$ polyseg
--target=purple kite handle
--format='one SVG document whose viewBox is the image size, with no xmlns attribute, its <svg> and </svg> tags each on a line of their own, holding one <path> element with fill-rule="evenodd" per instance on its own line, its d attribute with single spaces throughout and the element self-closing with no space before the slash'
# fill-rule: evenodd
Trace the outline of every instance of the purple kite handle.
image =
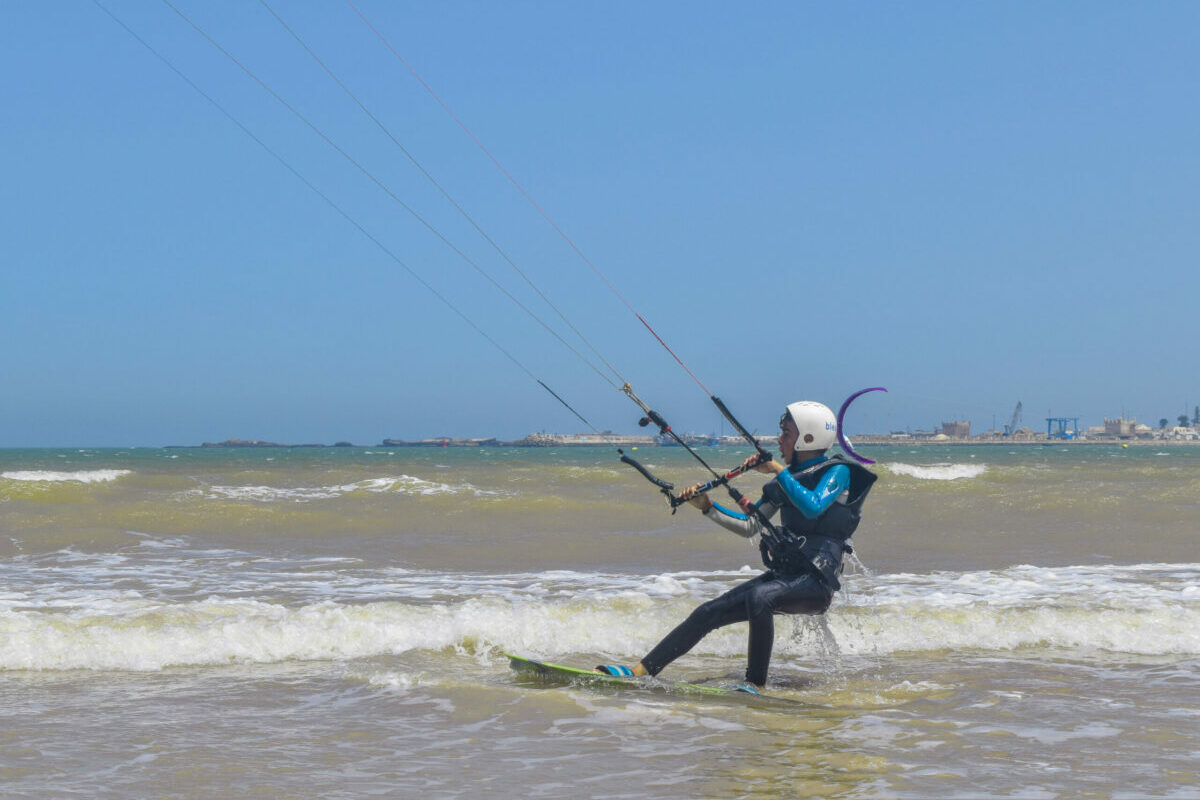
<svg viewBox="0 0 1200 800">
<path fill-rule="evenodd" d="M 837 436 L 839 443 L 844 451 L 862 464 L 875 464 L 874 460 L 861 456 L 855 452 L 843 434 L 843 422 L 846 411 L 854 400 L 865 393 L 877 391 L 888 392 L 885 387 L 871 387 L 855 392 L 844 401 L 837 415 Z"/>
</svg>

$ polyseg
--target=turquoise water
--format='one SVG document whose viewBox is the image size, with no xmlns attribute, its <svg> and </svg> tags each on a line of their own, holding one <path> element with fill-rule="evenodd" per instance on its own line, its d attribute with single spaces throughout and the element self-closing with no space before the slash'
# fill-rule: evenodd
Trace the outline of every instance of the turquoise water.
<svg viewBox="0 0 1200 800">
<path fill-rule="evenodd" d="M 658 693 L 535 684 L 511 674 L 501 653 L 510 650 L 563 663 L 634 662 L 698 603 L 757 573 L 756 548 L 684 508 L 673 517 L 655 490 L 606 449 L 177 449 L 0 451 L 0 709 L 0 782 L 7 797 L 77 792 L 145 796 L 361 796 L 369 793 L 475 798 L 503 791 L 537 797 L 948 796 L 1195 796 L 1200 745 L 1200 448 L 1077 446 L 866 448 L 881 475 L 854 543 L 859 555 L 825 620 L 780 620 L 771 689 L 805 705 L 802 714 Z M 662 675 L 666 680 L 737 681 L 744 666 L 744 625 L 711 635 Z M 706 477 L 680 449 L 646 448 L 637 455 L 679 485 Z M 748 454 L 736 448 L 707 448 L 704 455 L 727 469 Z"/>
</svg>

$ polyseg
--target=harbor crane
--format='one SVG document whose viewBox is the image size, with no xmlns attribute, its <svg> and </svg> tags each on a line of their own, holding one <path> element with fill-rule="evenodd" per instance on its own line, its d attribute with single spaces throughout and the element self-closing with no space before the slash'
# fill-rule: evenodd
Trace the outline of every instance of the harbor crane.
<svg viewBox="0 0 1200 800">
<path fill-rule="evenodd" d="M 1014 436 L 1022 421 L 1022 402 L 1018 401 L 1012 415 L 1011 422 L 1005 425 L 1004 436 Z"/>
<path fill-rule="evenodd" d="M 1077 438 L 1079 434 L 1079 430 L 1078 417 L 1071 418 L 1063 417 L 1046 417 L 1047 425 L 1047 437 L 1053 439 L 1072 440 Z"/>
</svg>

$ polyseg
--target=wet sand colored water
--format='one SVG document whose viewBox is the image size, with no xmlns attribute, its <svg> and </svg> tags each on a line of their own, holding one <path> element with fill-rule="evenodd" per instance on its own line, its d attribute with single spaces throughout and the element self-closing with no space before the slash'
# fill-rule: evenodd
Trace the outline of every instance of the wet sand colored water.
<svg viewBox="0 0 1200 800">
<path fill-rule="evenodd" d="M 1200 449 L 970 447 L 872 448 L 880 478 L 855 541 L 859 556 L 825 621 L 780 619 L 771 690 L 804 704 L 800 713 L 709 698 L 530 681 L 509 670 L 505 650 L 568 664 L 632 663 L 696 605 L 758 572 L 755 547 L 685 510 L 673 517 L 642 479 L 603 451 L 254 450 L 0 451 L 0 784 L 6 797 L 111 793 L 118 796 L 491 796 L 502 792 L 532 797 L 1196 797 L 1200 746 Z M 729 683 L 744 670 L 745 627 L 736 625 L 711 636 L 664 673 L 663 679 Z M 699 479 L 683 453 L 662 449 L 646 459 L 680 484 Z M 744 452 L 711 449 L 716 463 L 734 465 Z"/>
</svg>

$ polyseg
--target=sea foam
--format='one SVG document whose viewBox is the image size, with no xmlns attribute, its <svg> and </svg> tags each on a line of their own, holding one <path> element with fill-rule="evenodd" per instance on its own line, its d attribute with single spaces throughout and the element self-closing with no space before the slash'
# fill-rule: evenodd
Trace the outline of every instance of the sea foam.
<svg viewBox="0 0 1200 800">
<path fill-rule="evenodd" d="M 391 598 L 354 602 L 323 580 L 325 599 L 296 602 L 217 596 L 185 601 L 79 587 L 56 603 L 37 602 L 17 591 L 0 598 L 0 670 L 159 670 L 167 667 L 319 660 L 336 661 L 450 648 L 483 656 L 512 650 L 547 659 L 582 653 L 603 653 L 626 659 L 638 658 L 703 600 L 745 578 L 732 573 L 632 576 L 558 572 L 543 575 L 473 576 L 427 573 L 393 573 L 395 592 Z M 1055 569 L 1028 566 L 981 572 L 853 576 L 825 619 L 836 646 L 822 650 L 804 636 L 788 636 L 783 619 L 776 649 L 780 664 L 804 662 L 831 651 L 847 656 L 884 656 L 894 653 L 1041 653 L 1092 658 L 1135 655 L 1195 657 L 1200 654 L 1200 565 L 1147 565 L 1127 567 L 1085 566 Z M 745 625 L 735 625 L 710 634 L 695 647 L 694 653 L 741 659 L 745 651 Z M 353 583 L 363 576 L 341 575 Z"/>
<path fill-rule="evenodd" d="M 983 464 L 957 464 L 943 463 L 928 465 L 916 465 L 899 462 L 882 465 L 894 474 L 906 476 L 924 480 L 948 481 L 978 477 L 987 471 L 987 466 Z"/>
<path fill-rule="evenodd" d="M 499 496 L 505 492 L 480 489 L 469 484 L 452 485 L 406 475 L 391 477 L 370 478 L 347 484 L 311 487 L 233 486 L 215 485 L 202 492 L 212 498 L 266 502 L 307 502 L 315 500 L 329 499 L 360 492 L 377 493 L 393 493 L 423 496 L 468 494 L 476 497 Z"/>
<path fill-rule="evenodd" d="M 0 478 L 16 481 L 33 482 L 61 482 L 104 483 L 114 481 L 123 476 L 132 474 L 132 470 L 120 469 L 103 469 L 99 470 L 65 471 L 36 470 L 16 471 L 8 471 L 0 473 Z"/>
</svg>

